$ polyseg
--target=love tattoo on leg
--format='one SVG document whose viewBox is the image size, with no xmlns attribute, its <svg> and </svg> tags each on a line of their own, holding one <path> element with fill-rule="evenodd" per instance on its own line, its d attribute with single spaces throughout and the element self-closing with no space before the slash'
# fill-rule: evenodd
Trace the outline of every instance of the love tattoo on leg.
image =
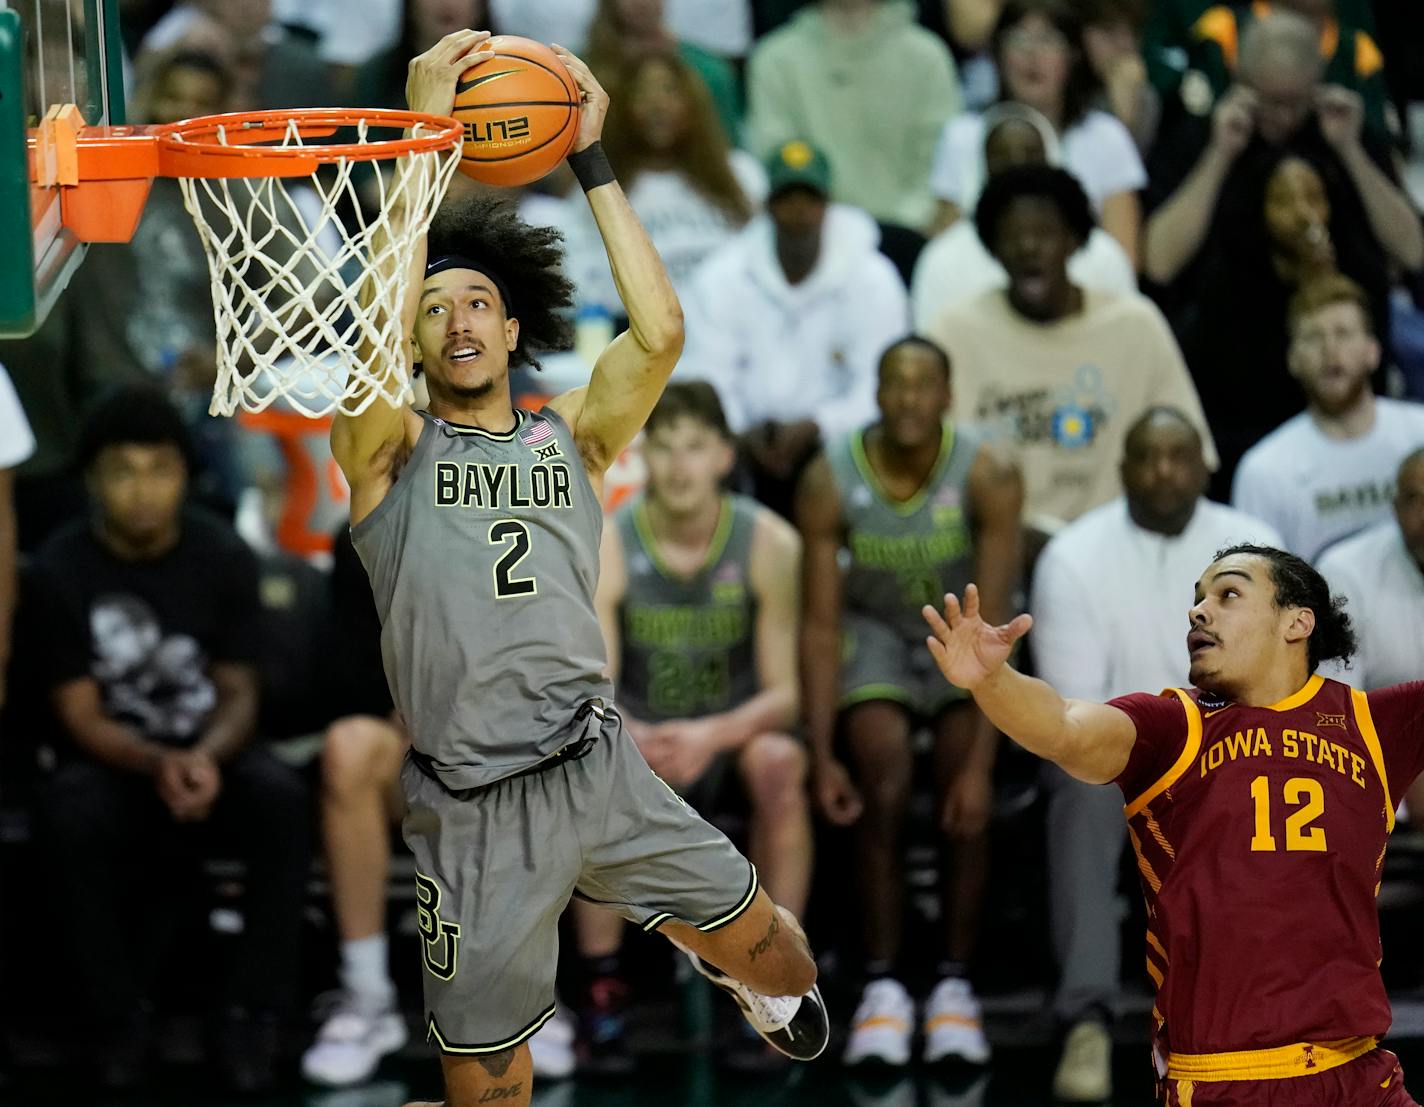
<svg viewBox="0 0 1424 1107">
<path fill-rule="evenodd" d="M 754 961 L 769 950 L 780 928 L 780 922 L 779 915 L 774 912 L 767 932 L 753 945 L 749 948 L 748 953 L 749 960 Z"/>
</svg>

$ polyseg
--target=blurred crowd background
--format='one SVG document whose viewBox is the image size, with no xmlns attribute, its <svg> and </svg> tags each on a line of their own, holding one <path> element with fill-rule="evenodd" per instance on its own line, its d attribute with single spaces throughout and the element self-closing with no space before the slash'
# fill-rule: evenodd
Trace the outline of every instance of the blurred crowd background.
<svg viewBox="0 0 1424 1107">
<path fill-rule="evenodd" d="M 1367 688 L 1424 674 L 1424 136 L 1424 32 L 1411 4 L 1384 0 L 119 0 L 131 122 L 164 122 L 227 110 L 322 105 L 403 106 L 407 61 L 453 30 L 471 26 L 570 46 L 613 97 L 603 140 L 611 163 L 672 275 L 686 315 L 686 346 L 665 408 L 609 475 L 607 503 L 620 591 L 600 604 L 628 671 L 652 683 L 630 612 L 651 560 L 734 566 L 719 586 L 750 588 L 750 631 L 719 656 L 741 698 L 714 704 L 693 669 L 657 677 L 682 693 L 636 711 L 648 760 L 749 845 L 776 897 L 803 913 L 846 1027 L 843 1060 L 904 1064 L 921 1037 L 927 1060 L 990 1061 L 994 996 L 1042 995 L 1040 1024 L 1064 1045 L 1052 1092 L 1075 1103 L 1106 1097 L 1111 1037 L 1147 1038 L 1134 872 L 1116 789 L 1084 786 L 996 742 L 921 679 L 917 631 L 857 568 L 876 564 L 912 593 L 915 557 L 994 576 L 992 603 L 1036 615 L 1024 662 L 1071 695 L 1099 698 L 1185 681 L 1184 616 L 1192 584 L 1216 547 L 1243 537 L 1285 546 L 1324 570 L 1362 628 L 1362 655 L 1342 677 Z M 0 835 L 6 1032 L 35 1046 L 28 1012 L 56 1020 L 51 1063 L 80 1018 L 88 1045 L 71 1075 L 123 1090 L 151 1079 L 156 1029 L 172 1008 L 207 1011 L 221 1073 L 236 1088 L 266 1088 L 296 1063 L 314 1084 L 361 1085 L 418 1024 L 419 909 L 398 839 L 393 782 L 405 742 L 385 688 L 371 594 L 346 532 L 347 489 L 325 443 L 330 423 L 281 411 L 210 418 L 215 329 L 206 259 L 175 182 L 159 180 L 132 243 L 95 247 L 39 333 L 0 346 Z M 674 988 L 672 964 L 652 944 L 589 918 L 569 920 L 562 1016 L 535 1041 L 542 1076 L 629 1071 L 629 1012 Z M 526 219 L 563 233 L 577 341 L 516 374 L 515 395 L 527 406 L 587 381 L 594 357 L 627 324 L 595 224 L 565 168 L 508 197 Z M 1400 991 L 1424 984 L 1424 959 L 1386 930 L 1386 975 Z M 749 729 L 737 705 L 777 691 L 784 720 Z M 1407 848 L 1382 906 L 1415 902 Z M 741 1043 L 749 1069 L 777 1067 L 752 1041 Z"/>
</svg>

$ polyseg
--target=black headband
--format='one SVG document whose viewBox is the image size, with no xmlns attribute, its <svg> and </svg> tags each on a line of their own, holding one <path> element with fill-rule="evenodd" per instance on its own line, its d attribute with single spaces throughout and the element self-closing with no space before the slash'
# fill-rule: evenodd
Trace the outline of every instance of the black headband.
<svg viewBox="0 0 1424 1107">
<path fill-rule="evenodd" d="M 497 273 L 492 270 L 489 266 L 467 256 L 458 254 L 450 254 L 438 257 L 428 261 L 425 271 L 426 279 L 443 272 L 454 269 L 466 269 L 476 271 L 488 277 L 502 298 L 506 317 L 513 317 L 512 300 L 507 286 Z"/>
</svg>

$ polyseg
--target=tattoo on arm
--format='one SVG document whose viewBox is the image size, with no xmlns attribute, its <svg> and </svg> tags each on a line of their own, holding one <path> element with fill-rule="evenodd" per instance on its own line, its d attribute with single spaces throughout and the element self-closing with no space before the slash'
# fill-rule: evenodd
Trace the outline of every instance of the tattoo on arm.
<svg viewBox="0 0 1424 1107">
<path fill-rule="evenodd" d="M 475 1058 L 489 1075 L 497 1078 L 505 1075 L 514 1061 L 515 1055 L 515 1050 L 509 1049 L 485 1056 L 481 1055 Z"/>
<path fill-rule="evenodd" d="M 779 913 L 774 911 L 771 922 L 766 934 L 748 949 L 748 957 L 750 961 L 754 961 L 769 950 L 780 928 Z"/>
</svg>

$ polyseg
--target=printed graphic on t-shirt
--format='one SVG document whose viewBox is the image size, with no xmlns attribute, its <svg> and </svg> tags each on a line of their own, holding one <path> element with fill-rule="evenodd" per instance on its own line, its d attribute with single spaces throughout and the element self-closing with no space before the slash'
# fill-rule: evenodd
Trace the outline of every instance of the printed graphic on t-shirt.
<svg viewBox="0 0 1424 1107">
<path fill-rule="evenodd" d="M 1048 444 L 1070 450 L 1090 446 L 1102 434 L 1116 407 L 1116 401 L 1104 386 L 1100 366 L 1087 362 L 1073 371 L 1071 384 L 1057 389 L 1038 387 L 1017 391 L 998 382 L 987 383 L 979 398 L 976 415 L 980 423 L 1025 445 Z"/>
<path fill-rule="evenodd" d="M 129 594 L 109 593 L 98 596 L 89 612 L 94 659 L 91 672 L 103 691 L 106 713 L 131 723 L 151 740 L 181 744 L 192 740 L 215 705 L 216 692 L 207 674 L 207 660 L 201 646 L 190 634 L 165 635 L 153 610 L 143 599 Z"/>
</svg>

